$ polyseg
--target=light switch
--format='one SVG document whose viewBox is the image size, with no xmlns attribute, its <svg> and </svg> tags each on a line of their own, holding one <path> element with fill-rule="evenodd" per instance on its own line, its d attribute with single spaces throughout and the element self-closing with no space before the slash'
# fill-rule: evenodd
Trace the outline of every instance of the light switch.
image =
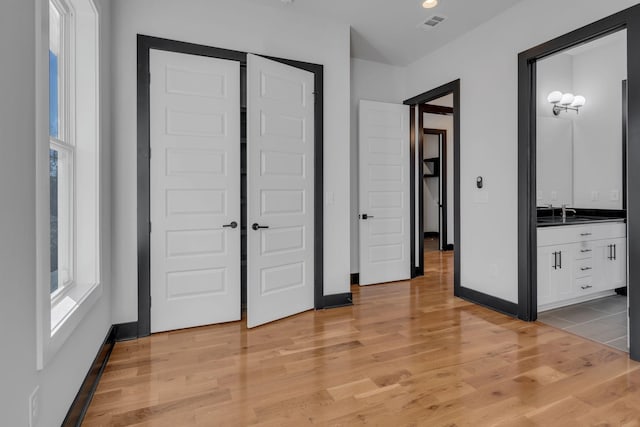
<svg viewBox="0 0 640 427">
<path fill-rule="evenodd" d="M 610 193 L 610 200 L 613 201 L 619 201 L 620 199 L 620 192 L 617 190 L 612 190 Z"/>
<path fill-rule="evenodd" d="M 558 200 L 557 191 L 551 191 L 551 193 L 550 197 L 552 201 L 556 201 Z"/>
<path fill-rule="evenodd" d="M 599 199 L 599 192 L 597 191 L 592 191 L 591 194 L 591 201 L 598 201 Z"/>
</svg>

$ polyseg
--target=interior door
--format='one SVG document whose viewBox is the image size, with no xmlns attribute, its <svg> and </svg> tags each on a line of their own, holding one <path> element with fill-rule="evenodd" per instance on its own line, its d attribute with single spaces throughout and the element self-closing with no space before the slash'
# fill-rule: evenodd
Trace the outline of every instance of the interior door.
<svg viewBox="0 0 640 427">
<path fill-rule="evenodd" d="M 359 114 L 359 153 L 360 259 L 360 285 L 364 285 L 409 279 L 411 275 L 410 228 L 410 149 L 409 145 L 410 127 L 409 106 L 361 100 Z"/>
<path fill-rule="evenodd" d="M 240 285 L 240 172 L 240 71 L 238 62 L 164 51 L 150 50 L 150 130 L 151 158 L 150 162 L 151 274 L 151 332 L 156 332 L 237 320 L 241 319 Z"/>
<path fill-rule="evenodd" d="M 248 158 L 247 221 L 248 244 L 247 263 L 247 327 L 253 327 L 311 309 L 314 304 L 314 75 L 309 72 L 254 55 L 247 55 L 247 154 Z"/>
</svg>

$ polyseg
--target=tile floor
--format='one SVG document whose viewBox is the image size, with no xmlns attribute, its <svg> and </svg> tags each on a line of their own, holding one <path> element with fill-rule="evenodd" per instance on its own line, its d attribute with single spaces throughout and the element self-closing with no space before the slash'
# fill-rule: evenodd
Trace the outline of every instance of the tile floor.
<svg viewBox="0 0 640 427">
<path fill-rule="evenodd" d="M 616 295 L 540 313 L 538 317 L 539 321 L 575 334 L 610 346 L 623 351 L 628 351 L 627 344 L 627 296 Z"/>
</svg>

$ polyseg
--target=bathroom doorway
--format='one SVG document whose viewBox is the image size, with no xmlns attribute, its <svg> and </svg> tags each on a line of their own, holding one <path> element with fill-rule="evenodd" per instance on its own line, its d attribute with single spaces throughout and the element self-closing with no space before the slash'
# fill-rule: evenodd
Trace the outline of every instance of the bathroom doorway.
<svg viewBox="0 0 640 427">
<path fill-rule="evenodd" d="M 628 351 L 627 317 L 628 313 L 627 289 L 626 174 L 626 94 L 627 90 L 626 29 L 582 45 L 556 53 L 537 62 L 536 85 L 536 142 L 538 314 L 539 321 L 624 351 Z"/>
<path fill-rule="evenodd" d="M 626 238 L 638 235 L 638 171 L 625 165 L 640 162 L 640 152 L 634 142 L 640 128 L 639 103 L 640 94 L 633 85 L 634 76 L 640 76 L 640 63 L 626 53 L 640 48 L 640 35 L 634 29 L 640 27 L 640 7 L 635 6 L 523 52 L 519 53 L 519 184 L 519 281 L 518 316 L 524 320 L 546 320 L 550 325 L 557 318 L 556 326 L 623 350 L 627 348 L 632 359 L 640 360 L 640 312 L 629 308 L 637 307 L 639 295 L 633 278 L 640 274 L 637 265 L 627 261 L 636 258 L 639 250 L 636 240 Z M 540 92 L 546 72 L 545 61 L 565 55 L 552 68 L 565 69 L 565 78 L 553 81 L 554 86 Z M 590 69 L 597 70 L 597 77 L 612 74 L 614 80 L 608 83 L 594 82 L 584 72 Z M 615 61 L 606 54 L 623 57 L 622 75 L 605 69 Z M 608 323 L 618 325 L 618 331 L 605 338 Z M 560 175 L 570 179 L 554 183 Z M 610 44 L 617 39 L 627 45 Z M 630 301 L 625 301 L 628 284 Z M 605 117 L 614 124 L 601 122 Z M 598 316 L 588 319 L 587 312 Z M 546 147 L 553 152 L 540 153 Z M 628 78 L 628 89 L 622 82 Z M 602 334 L 598 338 L 588 333 Z"/>
</svg>

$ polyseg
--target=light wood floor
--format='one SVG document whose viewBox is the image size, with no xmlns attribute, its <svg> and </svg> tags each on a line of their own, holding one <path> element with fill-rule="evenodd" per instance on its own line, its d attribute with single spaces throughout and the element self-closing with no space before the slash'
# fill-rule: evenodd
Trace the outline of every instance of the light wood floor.
<svg viewBox="0 0 640 427">
<path fill-rule="evenodd" d="M 426 277 L 417 280 L 363 288 L 353 287 L 354 307 L 306 313 L 249 331 L 240 322 L 161 334 L 116 345 L 83 425 L 208 426 L 302 426 L 306 425 L 451 426 L 640 426 L 640 364 L 628 360 L 627 354 L 538 323 L 525 323 L 452 297 L 452 253 L 429 252 L 426 256 Z"/>
</svg>

